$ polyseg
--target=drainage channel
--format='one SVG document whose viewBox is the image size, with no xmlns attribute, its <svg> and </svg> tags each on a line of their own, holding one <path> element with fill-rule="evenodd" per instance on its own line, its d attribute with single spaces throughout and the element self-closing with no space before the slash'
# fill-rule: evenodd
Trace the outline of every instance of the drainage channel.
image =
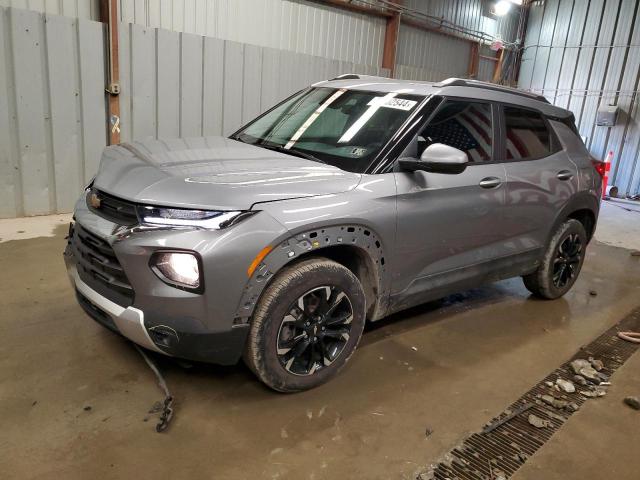
<svg viewBox="0 0 640 480">
<path fill-rule="evenodd" d="M 549 385 L 559 379 L 573 381 L 574 373 L 571 367 L 571 361 L 592 357 L 601 360 L 604 365 L 601 372 L 609 378 L 640 346 L 621 339 L 616 335 L 620 331 L 640 331 L 640 307 L 609 329 L 588 345 L 583 346 L 572 358 L 547 376 L 511 405 L 507 410 L 487 424 L 483 431 L 473 434 L 446 455 L 443 461 L 433 466 L 429 471 L 418 476 L 417 480 L 495 480 L 499 478 L 509 478 L 567 421 L 569 417 L 589 399 L 579 392 L 589 389 L 577 384 L 575 393 L 554 392 L 554 397 L 573 408 L 558 409 L 540 400 L 544 394 L 548 399 L 551 390 Z M 530 413 L 547 422 L 545 428 L 539 428 L 530 424 L 528 420 Z"/>
</svg>

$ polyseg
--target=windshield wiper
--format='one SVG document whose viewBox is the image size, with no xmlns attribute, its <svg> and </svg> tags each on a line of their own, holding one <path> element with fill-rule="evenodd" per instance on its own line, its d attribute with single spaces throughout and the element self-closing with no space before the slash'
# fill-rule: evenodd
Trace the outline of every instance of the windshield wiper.
<svg viewBox="0 0 640 480">
<path fill-rule="evenodd" d="M 275 151 L 296 156 L 303 158 L 321 163 L 326 164 L 326 162 L 308 153 L 296 149 L 290 148 L 288 149 L 283 146 L 279 145 L 267 144 L 262 143 L 258 143 L 253 145 Z"/>
</svg>

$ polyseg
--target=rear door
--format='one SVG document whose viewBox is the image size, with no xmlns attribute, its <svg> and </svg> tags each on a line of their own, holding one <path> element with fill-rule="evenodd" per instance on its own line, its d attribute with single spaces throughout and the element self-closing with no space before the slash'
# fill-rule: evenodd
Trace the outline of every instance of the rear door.
<svg viewBox="0 0 640 480">
<path fill-rule="evenodd" d="M 524 254 L 521 258 L 537 259 L 546 243 L 557 214 L 568 200 L 578 189 L 578 169 L 562 148 L 547 119 L 539 112 L 515 106 L 503 105 L 501 120 L 503 135 L 505 142 L 503 151 L 507 181 L 505 208 L 505 228 L 514 251 Z"/>
<path fill-rule="evenodd" d="M 426 172 L 396 172 L 398 218 L 394 276 L 392 290 L 394 307 L 399 308 L 418 303 L 426 297 L 435 297 L 441 292 L 491 274 L 490 270 L 499 264 L 491 261 L 508 254 L 503 241 L 503 212 L 506 176 L 503 165 L 494 161 L 496 148 L 495 127 L 495 114 L 491 103 L 474 100 L 446 99 L 419 135 L 419 147 L 414 154 L 418 158 L 423 150 L 431 143 L 443 143 L 467 152 L 469 160 L 467 168 L 460 174 L 449 174 Z"/>
</svg>

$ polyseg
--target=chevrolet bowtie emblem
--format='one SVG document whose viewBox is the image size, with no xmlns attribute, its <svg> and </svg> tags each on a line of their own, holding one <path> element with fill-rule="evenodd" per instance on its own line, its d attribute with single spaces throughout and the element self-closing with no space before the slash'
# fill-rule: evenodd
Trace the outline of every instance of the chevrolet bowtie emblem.
<svg viewBox="0 0 640 480">
<path fill-rule="evenodd" d="M 101 201 L 97 194 L 95 193 L 91 193 L 89 197 L 89 203 L 92 208 L 99 209 L 101 205 Z"/>
</svg>

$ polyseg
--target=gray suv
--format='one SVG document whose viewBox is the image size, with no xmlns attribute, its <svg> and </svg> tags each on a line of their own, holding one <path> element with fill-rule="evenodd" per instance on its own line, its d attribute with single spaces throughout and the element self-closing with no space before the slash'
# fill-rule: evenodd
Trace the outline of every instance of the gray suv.
<svg viewBox="0 0 640 480">
<path fill-rule="evenodd" d="M 150 350 L 180 358 L 230 365 L 242 358 L 264 383 L 276 390 L 289 392 L 313 388 L 336 374 L 354 353 L 366 323 L 412 306 L 484 283 L 518 276 L 535 296 L 552 300 L 566 293 L 577 279 L 598 218 L 603 164 L 592 159 L 577 132 L 570 111 L 550 105 L 543 97 L 495 85 L 458 79 L 431 84 L 346 74 L 298 92 L 230 136 L 138 141 L 105 148 L 97 174 L 77 203 L 65 253 L 68 272 L 80 306 L 97 322 Z"/>
</svg>

